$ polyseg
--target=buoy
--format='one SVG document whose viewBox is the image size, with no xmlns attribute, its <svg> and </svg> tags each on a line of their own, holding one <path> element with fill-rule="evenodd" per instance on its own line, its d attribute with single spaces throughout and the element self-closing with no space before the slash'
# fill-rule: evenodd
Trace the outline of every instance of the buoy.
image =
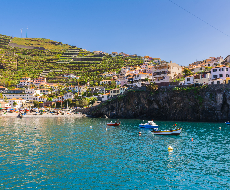
<svg viewBox="0 0 230 190">
<path fill-rule="evenodd" d="M 172 150 L 174 149 L 170 146 L 169 145 L 168 150 Z"/>
<path fill-rule="evenodd" d="M 141 134 L 141 132 L 138 133 Z"/>
<path fill-rule="evenodd" d="M 92 128 L 92 126 L 89 127 Z"/>
<path fill-rule="evenodd" d="M 193 142 L 193 138 L 191 138 L 192 143 Z"/>
<path fill-rule="evenodd" d="M 33 129 L 38 129 L 36 127 Z"/>
<path fill-rule="evenodd" d="M 107 132 L 107 127 L 106 130 Z"/>
<path fill-rule="evenodd" d="M 221 127 L 218 128 L 221 129 Z"/>
</svg>

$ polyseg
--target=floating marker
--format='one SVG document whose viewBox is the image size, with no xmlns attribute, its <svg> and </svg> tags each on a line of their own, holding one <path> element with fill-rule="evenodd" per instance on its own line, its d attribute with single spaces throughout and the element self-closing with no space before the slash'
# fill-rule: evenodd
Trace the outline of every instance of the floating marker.
<svg viewBox="0 0 230 190">
<path fill-rule="evenodd" d="M 92 128 L 92 126 L 89 127 Z"/>
<path fill-rule="evenodd" d="M 193 138 L 191 138 L 192 143 L 193 142 Z"/>
<path fill-rule="evenodd" d="M 173 150 L 173 147 L 169 146 L 168 149 L 169 150 Z"/>
<path fill-rule="evenodd" d="M 221 127 L 218 128 L 221 129 Z"/>
<path fill-rule="evenodd" d="M 141 134 L 141 132 L 138 133 Z"/>
</svg>

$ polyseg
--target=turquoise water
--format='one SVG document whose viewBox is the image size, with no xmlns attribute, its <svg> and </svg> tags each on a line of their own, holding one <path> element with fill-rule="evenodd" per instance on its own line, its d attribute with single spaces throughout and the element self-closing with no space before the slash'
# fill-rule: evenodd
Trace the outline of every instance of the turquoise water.
<svg viewBox="0 0 230 190">
<path fill-rule="evenodd" d="M 219 188 L 226 189 L 230 189 L 230 142 L 229 138 L 230 134 L 229 126 L 222 123 L 199 123 L 177 122 L 177 126 L 183 128 L 182 132 L 180 136 L 155 136 L 147 129 L 140 129 L 137 125 L 143 121 L 139 120 L 121 120 L 122 124 L 118 127 L 106 126 L 106 123 L 112 121 L 107 119 L 75 118 L 25 118 L 19 119 L 6 118 L 1 120 L 0 133 L 0 161 L 1 167 L 0 172 L 1 176 L 0 185 L 0 189 L 27 189 L 25 188 L 38 189 L 215 189 Z M 175 122 L 156 122 L 163 129 L 171 128 Z M 167 148 L 170 144 L 174 149 L 170 153 Z M 141 136 L 138 132 L 142 132 Z"/>
</svg>

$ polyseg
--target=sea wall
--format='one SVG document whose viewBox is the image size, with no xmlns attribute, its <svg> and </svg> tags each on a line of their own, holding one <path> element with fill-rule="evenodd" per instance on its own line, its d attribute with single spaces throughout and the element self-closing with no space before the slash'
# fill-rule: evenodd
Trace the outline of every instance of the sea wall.
<svg viewBox="0 0 230 190">
<path fill-rule="evenodd" d="M 106 116 L 110 118 L 131 118 L 146 119 L 163 120 L 186 121 L 204 121 L 219 122 L 226 121 L 230 120 L 230 84 L 222 84 L 220 85 L 207 85 L 196 87 L 162 87 L 157 90 L 146 90 L 148 91 L 132 90 L 128 91 L 125 95 L 120 96 L 112 100 L 103 103 L 98 106 L 94 107 L 86 112 L 94 117 L 104 117 Z"/>
</svg>

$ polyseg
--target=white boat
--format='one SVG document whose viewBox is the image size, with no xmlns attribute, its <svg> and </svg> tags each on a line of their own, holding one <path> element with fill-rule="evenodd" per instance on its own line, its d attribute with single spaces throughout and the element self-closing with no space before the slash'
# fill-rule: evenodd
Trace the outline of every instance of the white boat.
<svg viewBox="0 0 230 190">
<path fill-rule="evenodd" d="M 182 130 L 182 128 L 178 128 L 178 129 L 164 130 L 155 130 L 155 128 L 152 132 L 156 135 L 180 135 L 180 134 Z"/>
<path fill-rule="evenodd" d="M 143 124 L 139 124 L 139 127 L 144 128 L 154 128 L 158 129 L 158 125 L 154 122 L 152 121 L 148 121 L 148 123 Z"/>
</svg>

